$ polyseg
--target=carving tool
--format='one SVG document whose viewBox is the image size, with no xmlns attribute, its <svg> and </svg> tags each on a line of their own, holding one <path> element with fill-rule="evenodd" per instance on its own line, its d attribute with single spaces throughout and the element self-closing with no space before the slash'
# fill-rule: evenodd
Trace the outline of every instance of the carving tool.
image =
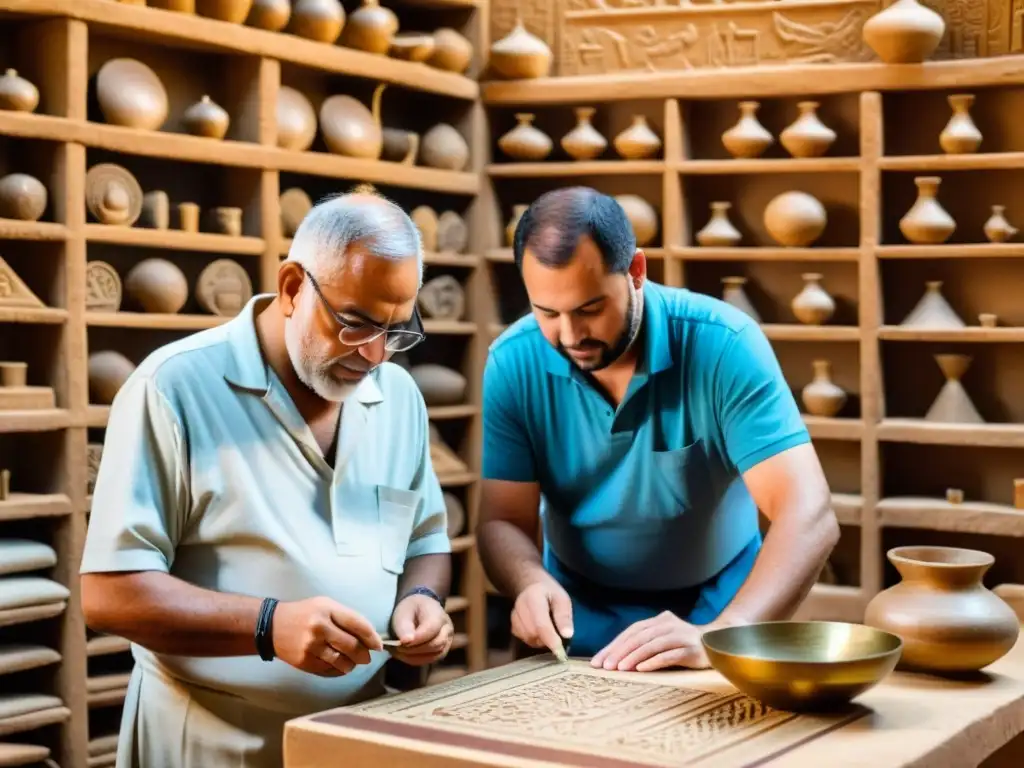
<svg viewBox="0 0 1024 768">
<path fill-rule="evenodd" d="M 551 649 L 556 658 L 563 663 L 568 663 L 568 657 L 562 643 L 560 638 L 559 638 L 554 648 Z"/>
</svg>

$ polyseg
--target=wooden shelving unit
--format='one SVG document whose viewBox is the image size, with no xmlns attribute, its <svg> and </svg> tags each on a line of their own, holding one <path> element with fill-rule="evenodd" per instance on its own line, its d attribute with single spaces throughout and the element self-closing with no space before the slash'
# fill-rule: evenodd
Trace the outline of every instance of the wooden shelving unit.
<svg viewBox="0 0 1024 768">
<path fill-rule="evenodd" d="M 480 229 L 480 146 L 487 132 L 476 78 L 486 46 L 487 6 L 474 0 L 433 0 L 396 11 L 414 14 L 419 28 L 454 27 L 472 41 L 478 54 L 467 75 L 196 16 L 102 0 L 0 0 L 0 64 L 15 68 L 38 87 L 42 99 L 34 114 L 0 111 L 0 175 L 17 171 L 34 174 L 47 187 L 49 204 L 41 222 L 0 220 L 0 256 L 44 303 L 42 307 L 0 306 L 0 360 L 28 361 L 28 384 L 53 387 L 54 408 L 0 412 L 0 468 L 11 470 L 11 495 L 0 503 L 0 538 L 30 538 L 53 546 L 57 564 L 32 573 L 67 589 L 67 598 L 28 608 L 0 609 L 0 690 L 52 697 L 25 704 L 42 709 L 35 716 L 0 718 L 0 755 L 8 742 L 44 746 L 60 768 L 86 768 L 91 751 L 108 749 L 117 729 L 132 661 L 125 640 L 88 633 L 81 614 L 78 571 L 91 503 L 87 485 L 89 447 L 102 444 L 110 407 L 91 403 L 86 360 L 91 351 L 115 348 L 136 363 L 165 343 L 229 319 L 204 312 L 192 296 L 178 315 L 147 314 L 125 301 L 117 313 L 86 309 L 86 263 L 106 260 L 123 275 L 135 262 L 155 255 L 180 265 L 193 290 L 197 273 L 214 259 L 228 258 L 245 267 L 255 291 L 275 291 L 278 265 L 291 243 L 282 234 L 278 198 L 283 189 L 301 186 L 313 200 L 367 181 L 409 210 L 424 204 L 460 213 L 472 236 L 465 253 L 427 253 L 425 280 L 448 273 L 463 282 L 468 312 L 462 321 L 426 321 L 428 339 L 411 362 L 429 362 L 434 354 L 462 372 L 470 385 L 463 403 L 428 409 L 430 416 L 467 470 L 441 476 L 442 486 L 463 501 L 468 524 L 452 542 L 456 580 L 447 606 L 459 633 L 448 661 L 434 672 L 446 678 L 486 666 L 486 606 L 473 533 L 478 495 L 480 379 L 489 333 Z M 328 154 L 320 137 L 308 152 L 290 151 L 277 147 L 276 102 L 281 84 L 309 85 L 312 102 L 329 93 L 351 93 L 361 99 L 376 83 L 385 82 L 383 125 L 423 131 L 441 119 L 455 126 L 471 146 L 471 166 L 460 172 Z M 164 130 L 148 131 L 103 124 L 94 107 L 92 77 L 103 62 L 116 54 L 150 62 L 162 77 L 174 116 L 198 98 L 197 88 L 213 88 L 232 117 L 228 139 L 219 141 Z M 161 230 L 103 225 L 90 219 L 84 201 L 86 171 L 98 162 L 114 162 L 132 171 L 146 192 L 165 187 L 171 197 L 172 229 Z M 205 208 L 231 204 L 243 206 L 243 236 L 175 230 L 174 204 L 188 194 Z M 3 674 L 3 648 L 17 642 L 55 650 L 60 659 L 37 669 Z"/>
<path fill-rule="evenodd" d="M 804 417 L 828 476 L 843 535 L 831 562 L 836 582 L 817 584 L 799 616 L 860 621 L 866 601 L 897 578 L 884 554 L 892 545 L 940 543 L 989 550 L 998 560 L 985 582 L 990 585 L 1024 582 L 1024 562 L 1016 552 L 1024 532 L 1024 509 L 1015 509 L 1013 479 L 1024 477 L 1024 353 L 1024 317 L 1017 288 L 1024 277 L 1024 247 L 1020 235 L 1006 243 L 988 243 L 981 229 L 993 204 L 1005 204 L 1008 220 L 1024 229 L 1024 212 L 1014 192 L 1024 166 L 1024 132 L 1013 118 L 1024 100 L 1023 56 L 1012 56 L 895 66 L 877 63 L 633 73 L 482 83 L 482 94 L 491 123 L 490 159 L 480 197 L 492 199 L 491 241 L 483 252 L 490 266 L 493 316 L 486 319 L 494 336 L 529 308 L 503 231 L 517 204 L 528 203 L 545 190 L 569 184 L 587 184 L 610 194 L 639 193 L 660 212 L 660 233 L 647 254 L 650 279 L 721 297 L 721 276 L 740 275 L 797 398 L 812 376 L 811 360 L 831 359 L 834 380 L 848 392 L 848 403 L 836 418 Z M 824 203 L 830 219 L 822 237 L 809 248 L 779 247 L 762 224 L 764 207 L 776 194 L 790 189 L 807 191 Z M 931 355 L 958 351 L 975 356 L 962 384 L 989 424 L 936 424 L 922 418 L 944 382 Z M 900 233 L 897 222 L 915 201 L 914 176 L 942 176 L 939 201 L 958 223 L 956 233 L 943 245 L 912 245 Z M 826 157 L 789 158 L 778 136 L 796 117 L 798 100 L 819 101 L 819 117 L 839 135 Z M 972 116 L 985 138 L 978 154 L 943 155 L 937 138 L 951 115 L 947 94 L 975 93 Z M 733 159 L 719 137 L 738 120 L 741 100 L 760 101 L 759 119 L 776 139 L 760 159 Z M 906 328 L 899 324 L 924 293 L 924 281 L 942 279 L 944 296 L 969 326 L 955 330 Z M 531 124 L 551 137 L 555 148 L 545 162 L 518 162 L 502 154 L 496 141 L 514 126 L 519 112 L 534 113 Z M 799 325 L 789 308 L 806 272 L 819 272 L 838 306 L 835 316 L 823 326 Z M 559 139 L 575 126 L 575 107 L 596 107 L 592 123 L 609 143 L 598 159 L 577 163 L 559 149 Z M 619 159 L 611 139 L 642 114 L 664 143 L 655 159 Z M 710 216 L 709 202 L 730 200 L 729 218 L 744 236 L 736 248 L 701 247 L 694 237 Z M 999 328 L 979 327 L 980 312 L 998 313 Z M 962 504 L 945 501 L 947 486 L 965 491 Z"/>
</svg>

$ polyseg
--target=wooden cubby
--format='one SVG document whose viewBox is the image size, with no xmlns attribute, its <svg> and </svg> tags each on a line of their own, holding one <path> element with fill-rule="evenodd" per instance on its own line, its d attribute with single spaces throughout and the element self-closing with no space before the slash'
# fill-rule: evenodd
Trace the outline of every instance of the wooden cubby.
<svg viewBox="0 0 1024 768">
<path fill-rule="evenodd" d="M 278 266 L 291 245 L 280 227 L 279 194 L 299 186 L 315 201 L 367 182 L 408 210 L 424 205 L 457 212 L 467 223 L 471 241 L 462 253 L 426 253 L 424 280 L 451 274 L 465 287 L 466 311 L 459 321 L 425 320 L 429 341 L 412 352 L 413 362 L 443 362 L 466 375 L 469 388 L 462 403 L 428 408 L 429 416 L 466 470 L 440 476 L 443 487 L 465 506 L 467 522 L 452 540 L 454 581 L 447 607 L 458 629 L 453 651 L 427 682 L 483 668 L 486 663 L 486 601 L 473 535 L 478 501 L 480 378 L 489 338 L 489 305 L 479 221 L 484 210 L 477 201 L 486 124 L 475 77 L 487 45 L 485 4 L 396 8 L 404 29 L 455 28 L 473 42 L 476 59 L 465 75 L 197 16 L 102 0 L 22 0 L 0 4 L 0 66 L 14 68 L 40 90 L 40 103 L 33 113 L 0 111 L 0 175 L 19 171 L 35 175 L 48 190 L 48 206 L 38 222 L 0 220 L 0 257 L 40 300 L 41 306 L 0 306 L 0 360 L 28 361 L 28 384 L 53 388 L 54 408 L 0 411 L 0 468 L 11 471 L 11 495 L 0 501 L 0 538 L 29 537 L 54 547 L 57 565 L 31 575 L 54 580 L 68 590 L 67 599 L 28 610 L 0 610 L 0 649 L 13 642 L 39 644 L 60 657 L 4 677 L 0 688 L 55 697 L 34 721 L 0 720 L 0 742 L 42 745 L 62 768 L 85 768 L 92 756 L 113 750 L 132 661 L 127 641 L 86 630 L 81 612 L 78 571 L 90 510 L 88 457 L 103 444 L 110 407 L 90 400 L 86 358 L 90 352 L 113 348 L 137 363 L 163 344 L 230 319 L 204 311 L 193 295 L 200 270 L 216 259 L 231 259 L 243 266 L 256 292 L 275 291 Z M 470 146 L 470 165 L 459 171 L 345 157 L 327 152 L 320 138 L 305 152 L 277 146 L 275 111 L 280 86 L 300 87 L 317 108 L 325 95 L 347 93 L 369 104 L 377 84 L 383 83 L 382 125 L 423 132 L 441 121 L 454 126 Z M 145 313 L 125 291 L 116 313 L 86 309 L 86 263 L 103 260 L 124 278 L 135 263 L 150 256 L 171 260 L 185 273 L 190 295 L 183 309 L 172 315 Z M 169 114 L 159 131 L 106 124 L 96 96 L 95 74 L 106 61 L 118 57 L 136 58 L 155 70 L 168 94 Z M 170 201 L 170 229 L 112 226 L 95 221 L 85 207 L 85 173 L 98 163 L 114 163 L 131 171 L 144 192 L 164 190 Z M 231 123 L 224 141 L 188 135 L 181 114 L 205 94 L 227 110 Z M 217 205 L 243 208 L 242 236 L 214 232 L 206 213 Z M 199 232 L 180 231 L 176 213 L 179 202 L 196 202 L 201 210 Z"/>
</svg>

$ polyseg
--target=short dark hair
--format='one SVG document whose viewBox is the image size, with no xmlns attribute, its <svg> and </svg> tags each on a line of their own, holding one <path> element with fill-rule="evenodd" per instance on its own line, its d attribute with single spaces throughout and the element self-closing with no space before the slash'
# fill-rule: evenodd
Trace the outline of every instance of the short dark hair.
<svg viewBox="0 0 1024 768">
<path fill-rule="evenodd" d="M 520 271 L 525 251 L 528 247 L 540 263 L 550 267 L 563 267 L 572 259 L 581 237 L 588 236 L 599 249 L 606 268 L 610 273 L 626 273 L 633 260 L 636 250 L 636 238 L 632 225 L 623 208 L 614 198 L 588 187 L 577 186 L 554 190 L 543 194 L 532 203 L 517 224 L 513 241 L 514 260 Z"/>
</svg>

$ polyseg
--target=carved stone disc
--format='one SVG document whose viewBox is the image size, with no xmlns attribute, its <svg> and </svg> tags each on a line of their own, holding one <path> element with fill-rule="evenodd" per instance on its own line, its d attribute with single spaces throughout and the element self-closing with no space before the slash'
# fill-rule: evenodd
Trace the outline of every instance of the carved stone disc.
<svg viewBox="0 0 1024 768">
<path fill-rule="evenodd" d="M 248 274 L 241 265 L 230 259 L 219 259 L 210 263 L 199 275 L 196 288 L 196 298 L 199 304 L 210 313 L 223 316 L 235 316 L 253 295 L 252 284 Z"/>
<path fill-rule="evenodd" d="M 89 212 L 100 224 L 132 226 L 138 219 L 142 212 L 143 194 L 141 187 L 133 175 L 122 167 L 115 164 L 106 163 L 92 166 L 86 177 L 86 204 Z"/>
<path fill-rule="evenodd" d="M 122 296 L 122 282 L 116 270 L 106 262 L 98 261 L 91 261 L 87 263 L 86 274 L 86 310 L 91 311 L 103 311 L 116 312 L 120 307 Z"/>
<path fill-rule="evenodd" d="M 427 282 L 420 291 L 418 301 L 421 310 L 426 317 L 441 320 L 459 320 L 463 315 L 465 307 L 464 291 L 458 280 L 450 275 L 441 275 Z"/>
</svg>

